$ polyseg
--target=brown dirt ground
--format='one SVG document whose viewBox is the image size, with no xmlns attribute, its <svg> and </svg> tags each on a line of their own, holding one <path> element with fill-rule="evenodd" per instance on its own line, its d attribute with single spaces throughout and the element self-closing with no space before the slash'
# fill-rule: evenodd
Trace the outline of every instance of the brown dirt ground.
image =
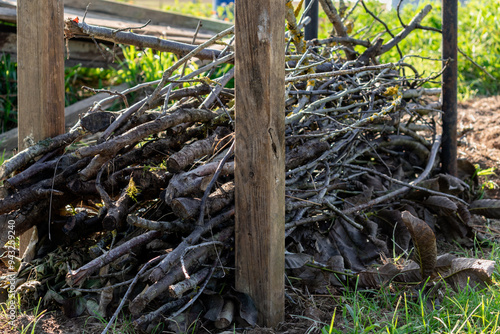
<svg viewBox="0 0 500 334">
<path fill-rule="evenodd" d="M 494 167 L 496 169 L 500 167 L 500 96 L 477 98 L 459 103 L 458 118 L 458 135 L 459 143 L 458 152 L 459 158 L 467 159 L 474 164 L 478 164 L 483 169 Z M 298 306 L 287 302 L 286 321 L 277 331 L 266 329 L 255 329 L 246 333 L 254 334 L 281 333 L 296 334 L 308 332 L 315 333 L 320 332 L 321 322 L 330 323 L 334 307 L 337 302 L 331 298 L 337 294 L 331 290 L 332 295 L 318 296 L 302 296 L 294 295 L 294 299 L 299 301 Z M 100 333 L 104 327 L 97 319 L 81 317 L 74 319 L 68 319 L 58 310 L 48 312 L 38 321 L 35 332 L 37 334 L 63 334 Z M 18 316 L 16 322 L 17 328 L 26 327 L 35 318 L 28 310 L 27 315 Z M 5 325 L 5 319 L 0 311 L 0 333 L 18 333 L 18 331 L 9 331 Z M 497 185 L 496 189 L 487 190 L 486 196 L 490 198 L 500 198 L 500 191 Z M 500 174 L 486 177 L 500 186 Z M 125 333 L 133 333 L 133 331 L 122 329 L 116 332 Z M 0 273 L 4 269 L 0 263 Z M 484 177 L 479 182 L 487 181 Z"/>
<path fill-rule="evenodd" d="M 495 182 L 498 186 L 494 189 L 486 190 L 486 196 L 492 198 L 500 198 L 500 174 L 498 170 L 500 167 L 500 96 L 493 97 L 477 98 L 460 103 L 458 107 L 458 154 L 459 158 L 464 158 L 475 164 L 479 164 L 480 168 L 484 169 L 494 167 L 497 175 L 488 176 L 488 180 Z M 485 181 L 484 177 L 481 181 Z"/>
</svg>

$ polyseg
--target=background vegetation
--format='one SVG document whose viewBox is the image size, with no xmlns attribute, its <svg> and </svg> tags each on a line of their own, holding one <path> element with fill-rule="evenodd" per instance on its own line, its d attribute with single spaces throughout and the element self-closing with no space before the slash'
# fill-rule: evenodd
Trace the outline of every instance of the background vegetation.
<svg viewBox="0 0 500 334">
<path fill-rule="evenodd" d="M 458 86 L 460 100 L 480 95 L 495 95 L 500 93 L 500 63 L 497 58 L 500 53 L 500 21 L 497 15 L 500 5 L 499 1 L 489 1 L 471 0 L 465 7 L 459 6 L 459 48 L 476 62 L 482 69 L 475 65 L 459 53 L 458 60 L 459 79 Z M 124 50 L 125 57 L 118 68 L 103 68 L 91 69 L 78 66 L 66 68 L 66 106 L 90 95 L 81 90 L 82 85 L 100 88 L 127 82 L 132 85 L 142 81 L 160 77 L 162 69 L 172 60 L 170 55 L 164 55 L 148 50 L 142 51 L 129 47 Z M 17 118 L 17 81 L 16 64 L 12 62 L 9 55 L 1 54 L 0 62 L 0 133 L 16 126 Z M 440 59 L 441 33 L 420 29 L 404 39 L 399 45 L 403 55 L 415 55 L 436 59 Z M 146 5 L 156 8 L 163 3 L 162 9 L 202 17 L 212 17 L 225 13 L 225 20 L 232 20 L 231 7 L 227 10 L 219 7 L 217 14 L 209 1 L 130 1 L 124 2 Z M 386 41 L 391 38 L 383 26 L 364 10 L 359 4 L 355 11 L 346 19 L 345 24 L 350 27 L 352 37 L 374 40 L 380 36 Z M 433 9 L 421 24 L 433 28 L 441 29 L 441 1 L 421 1 L 419 7 L 407 6 L 401 10 L 401 18 L 405 24 L 427 3 L 432 3 Z M 379 16 L 391 29 L 391 34 L 397 34 L 402 28 L 395 11 L 386 10 L 384 5 L 377 1 L 370 0 L 365 2 L 368 8 Z M 414 57 L 406 59 L 424 76 L 440 71 L 442 62 Z M 332 26 L 324 13 L 320 10 L 320 25 L 319 38 L 327 38 Z M 391 62 L 401 59 L 398 52 L 395 48 L 382 56 L 381 62 Z M 439 82 L 428 84 L 438 86 Z"/>
</svg>

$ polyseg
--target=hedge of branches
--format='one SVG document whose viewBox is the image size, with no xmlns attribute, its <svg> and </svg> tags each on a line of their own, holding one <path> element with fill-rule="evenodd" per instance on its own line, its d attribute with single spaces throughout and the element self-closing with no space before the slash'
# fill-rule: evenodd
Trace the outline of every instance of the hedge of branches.
<svg viewBox="0 0 500 334">
<path fill-rule="evenodd" d="M 17 290 L 26 301 L 43 296 L 44 305 L 60 304 L 68 317 L 85 314 L 111 317 L 110 326 L 123 308 L 132 315 L 136 328 L 149 333 L 162 323 L 172 330 L 185 330 L 196 318 L 209 328 L 256 325 L 256 308 L 246 295 L 234 290 L 234 220 L 234 170 L 233 151 L 235 110 L 234 89 L 230 87 L 233 69 L 217 75 L 219 68 L 234 61 L 232 27 L 199 46 L 184 45 L 137 34 L 88 25 L 83 21 L 67 20 L 66 37 L 83 36 L 177 53 L 180 59 L 164 72 L 161 80 L 144 83 L 121 92 L 109 92 L 110 96 L 92 107 L 68 133 L 38 143 L 17 154 L 0 167 L 0 177 L 3 181 L 0 223 L 3 229 L 13 220 L 17 234 L 36 228 L 22 263 L 17 263 Z M 331 38 L 304 42 L 302 30 L 307 18 L 303 14 L 298 20 L 291 2 L 287 1 L 286 105 L 283 114 L 286 125 L 286 270 L 301 282 L 286 287 L 292 296 L 294 289 L 306 284 L 310 291 L 323 291 L 329 284 L 345 288 L 353 278 L 364 287 L 423 281 L 441 276 L 455 285 L 490 283 L 493 262 L 454 258 L 448 254 L 438 257 L 435 236 L 468 244 L 474 234 L 472 213 L 498 217 L 498 203 L 492 200 L 474 201 L 474 167 L 461 162 L 462 179 L 439 173 L 439 89 L 425 89 L 423 84 L 440 76 L 423 77 L 402 58 L 399 62 L 380 64 L 377 59 L 416 29 L 431 7 L 427 6 L 398 34 L 385 44 L 382 39 L 358 40 L 349 36 L 343 23 L 353 10 L 341 17 L 331 0 L 320 1 L 333 26 Z M 122 100 L 125 107 L 118 112 L 102 110 L 103 101 Z M 388 258 L 404 254 L 402 263 L 391 262 L 377 269 L 370 267 L 383 256 Z M 201 66 L 185 76 L 183 68 L 195 58 Z M 130 92 L 143 92 L 143 98 L 136 101 L 126 100 Z M 6 233 L 2 235 L 2 245 L 12 245 Z M 210 48 L 214 43 L 223 47 Z"/>
</svg>

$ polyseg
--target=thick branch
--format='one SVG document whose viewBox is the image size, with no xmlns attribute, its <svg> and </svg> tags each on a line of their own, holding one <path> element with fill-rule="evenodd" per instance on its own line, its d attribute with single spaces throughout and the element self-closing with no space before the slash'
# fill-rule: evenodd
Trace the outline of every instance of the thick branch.
<svg viewBox="0 0 500 334">
<path fill-rule="evenodd" d="M 173 113 L 158 119 L 138 126 L 117 137 L 111 139 L 101 144 L 82 148 L 75 152 L 79 157 L 93 156 L 99 154 L 109 156 L 111 156 L 124 147 L 140 140 L 146 137 L 160 132 L 179 124 L 188 122 L 209 121 L 218 115 L 210 111 L 195 109 L 181 109 Z"/>
<path fill-rule="evenodd" d="M 27 165 L 30 161 L 39 156 L 70 144 L 82 138 L 84 133 L 79 128 L 77 130 L 38 142 L 38 143 L 22 151 L 3 163 L 0 167 L 0 180 L 5 178 L 14 171 L 18 170 Z"/>
<path fill-rule="evenodd" d="M 153 270 L 149 278 L 152 282 L 156 282 L 162 278 L 169 271 L 172 266 L 180 257 L 183 253 L 186 248 L 196 243 L 200 238 L 204 234 L 209 231 L 216 226 L 228 220 L 234 216 L 234 208 L 231 209 L 208 221 L 205 225 L 201 226 L 197 226 L 193 232 L 178 245 L 176 249 L 169 253 L 167 257 Z"/>
<path fill-rule="evenodd" d="M 80 284 L 82 284 L 85 279 L 104 266 L 112 262 L 118 258 L 131 251 L 135 247 L 145 244 L 161 236 L 161 231 L 150 231 L 129 240 L 117 247 L 102 255 L 83 266 L 74 271 L 70 271 L 66 276 L 66 281 L 69 286 L 74 286 Z"/>
<path fill-rule="evenodd" d="M 334 5 L 331 0 L 319 0 L 323 9 L 330 21 L 333 25 L 338 36 L 345 38 L 349 37 L 348 36 L 347 31 Z M 352 60 L 356 59 L 356 53 L 353 48 L 352 44 L 348 41 L 342 41 L 341 43 L 345 48 L 345 52 L 348 60 Z"/>
<path fill-rule="evenodd" d="M 84 22 L 77 23 L 70 19 L 69 18 L 66 22 L 65 32 L 66 36 L 79 35 L 87 35 L 91 37 L 109 41 L 118 44 L 122 44 L 133 45 L 142 48 L 149 48 L 160 51 L 174 53 L 182 55 L 187 54 L 193 50 L 198 46 L 172 41 L 165 40 L 154 36 L 136 34 L 131 32 L 119 31 L 105 27 L 90 25 Z M 196 55 L 197 58 L 205 60 L 212 60 L 220 55 L 221 51 L 214 49 L 204 49 Z"/>
<path fill-rule="evenodd" d="M 380 48 L 379 55 L 384 53 L 390 50 L 410 34 L 414 30 L 418 27 L 420 23 L 431 10 L 433 6 L 429 5 L 426 5 L 412 20 L 402 31 Z"/>
</svg>

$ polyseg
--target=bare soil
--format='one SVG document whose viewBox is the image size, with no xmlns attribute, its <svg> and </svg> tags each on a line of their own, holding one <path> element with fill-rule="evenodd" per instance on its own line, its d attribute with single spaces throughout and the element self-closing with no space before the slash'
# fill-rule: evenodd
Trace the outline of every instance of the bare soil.
<svg viewBox="0 0 500 334">
<path fill-rule="evenodd" d="M 468 160 L 484 169 L 493 167 L 496 169 L 500 167 L 500 96 L 493 97 L 482 97 L 459 103 L 458 118 L 459 158 Z M 285 333 L 296 334 L 308 332 L 318 333 L 321 327 L 320 323 L 330 323 L 336 301 L 332 299 L 332 295 L 318 296 L 303 296 L 294 294 L 294 299 L 300 301 L 295 306 L 287 301 L 286 320 L 277 330 L 263 329 L 256 329 L 245 332 L 254 334 L 273 333 Z M 66 317 L 58 310 L 53 310 L 44 314 L 38 321 L 34 333 L 39 334 L 64 334 L 99 333 L 104 329 L 104 325 L 97 319 L 84 317 L 70 319 Z M 18 315 L 16 322 L 17 329 L 29 327 L 31 333 L 31 323 L 35 318 L 32 311 L 28 311 L 25 315 Z M 7 329 L 4 313 L 0 313 L 0 333 L 19 333 L 19 330 L 11 331 Z M 487 190 L 485 196 L 491 198 L 500 198 L 500 191 L 497 185 L 496 189 Z M 116 332 L 125 333 L 135 333 L 129 323 L 124 325 Z M 500 185 L 500 175 L 491 175 L 486 178 Z M 6 269 L 0 262 L 0 273 Z M 483 183 L 487 179 L 483 177 L 479 181 Z M 199 333 L 208 333 L 200 329 Z M 334 295 L 335 291 L 329 291 Z"/>
<path fill-rule="evenodd" d="M 488 180 L 495 182 L 498 186 L 494 189 L 490 189 L 486 190 L 486 196 L 490 198 L 500 198 L 500 175 L 497 170 L 500 166 L 500 96 L 495 96 L 491 97 L 476 98 L 471 100 L 459 103 L 458 110 L 458 157 L 479 165 L 481 169 L 495 167 L 496 175 L 487 176 Z M 487 181 L 483 177 L 482 182 Z"/>
</svg>

